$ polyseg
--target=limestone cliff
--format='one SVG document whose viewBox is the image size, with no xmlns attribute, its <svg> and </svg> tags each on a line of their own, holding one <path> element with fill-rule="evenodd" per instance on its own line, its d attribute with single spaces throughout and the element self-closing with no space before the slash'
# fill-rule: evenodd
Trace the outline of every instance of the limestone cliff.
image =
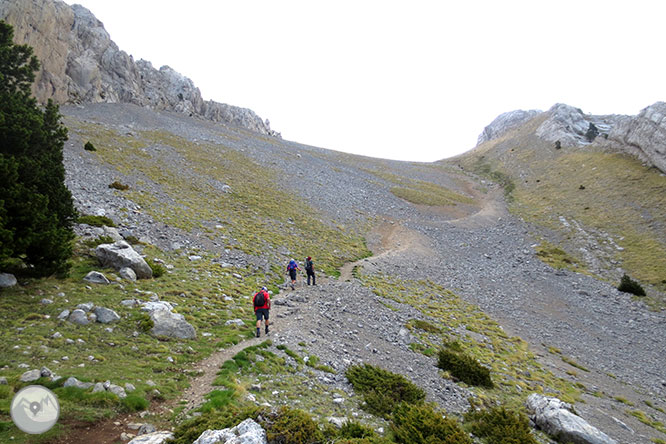
<svg viewBox="0 0 666 444">
<path fill-rule="evenodd" d="M 243 127 L 264 134 L 279 137 L 280 134 L 270 129 L 268 121 L 264 121 L 251 110 L 212 101 L 204 101 L 199 90 L 190 79 L 165 66 L 155 69 L 150 62 L 142 60 L 135 62 L 132 57 L 118 48 L 104 28 L 103 24 L 87 9 L 79 5 L 70 6 L 59 0 L 1 0 L 0 5 L 0 18 L 14 27 L 16 43 L 30 45 L 42 65 L 32 91 L 41 104 L 52 98 L 57 103 L 130 103 L 159 110 L 170 110 Z"/>
<path fill-rule="evenodd" d="M 537 115 L 543 116 L 543 122 L 536 128 L 535 135 L 560 147 L 588 145 L 592 143 L 601 146 L 630 153 L 649 165 L 666 172 L 666 102 L 658 102 L 641 111 L 638 116 L 608 115 L 596 115 L 586 114 L 580 109 L 564 104 L 556 104 L 546 112 L 518 110 L 502 114 L 486 127 L 479 137 L 478 144 L 498 138 L 510 131 L 519 127 Z"/>
</svg>

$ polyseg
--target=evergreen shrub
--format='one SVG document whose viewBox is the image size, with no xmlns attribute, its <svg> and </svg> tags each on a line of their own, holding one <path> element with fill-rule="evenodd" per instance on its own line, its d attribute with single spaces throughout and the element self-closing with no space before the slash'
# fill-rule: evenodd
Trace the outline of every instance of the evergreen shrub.
<svg viewBox="0 0 666 444">
<path fill-rule="evenodd" d="M 528 419 L 526 415 L 520 412 L 512 412 L 503 407 L 495 407 L 487 410 L 477 411 L 472 411 L 465 414 L 465 424 L 474 435 L 487 440 L 487 442 L 495 444 L 538 444 L 531 432 Z"/>
<path fill-rule="evenodd" d="M 473 358 L 460 351 L 445 347 L 440 350 L 437 365 L 440 369 L 445 370 L 450 372 L 452 376 L 470 385 L 479 386 L 489 388 L 493 387 L 489 369 L 483 366 Z"/>
<path fill-rule="evenodd" d="M 357 391 L 363 393 L 367 408 L 370 412 L 386 418 L 390 417 L 397 404 L 404 402 L 411 404 L 421 404 L 425 398 L 425 392 L 403 376 L 368 364 L 349 367 L 346 373 L 346 377 Z"/>
<path fill-rule="evenodd" d="M 437 412 L 429 404 L 415 405 L 400 403 L 395 410 L 391 426 L 396 442 L 407 444 L 472 444 L 472 440 L 455 419 L 443 417 L 441 413 Z"/>
<path fill-rule="evenodd" d="M 626 274 L 624 274 L 618 287 L 616 288 L 620 291 L 633 294 L 637 296 L 645 296 L 646 293 L 642 286 L 636 281 L 631 278 Z"/>
</svg>

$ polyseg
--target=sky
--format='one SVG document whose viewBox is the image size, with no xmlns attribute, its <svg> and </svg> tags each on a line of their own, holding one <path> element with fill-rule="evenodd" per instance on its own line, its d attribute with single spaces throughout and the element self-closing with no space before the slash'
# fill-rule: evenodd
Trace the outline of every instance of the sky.
<svg viewBox="0 0 666 444">
<path fill-rule="evenodd" d="M 414 161 L 434 161 L 472 150 L 483 128 L 501 113 L 519 109 L 547 110 L 556 103 L 566 103 L 592 114 L 634 114 L 657 101 L 666 100 L 666 58 L 664 54 L 663 19 L 666 15 L 666 2 L 638 0 L 483 1 L 361 0 L 350 1 L 204 0 L 65 0 L 69 4 L 79 3 L 89 9 L 103 24 L 118 47 L 137 59 L 149 60 L 156 68 L 166 64 L 192 80 L 206 99 L 252 109 L 287 140 L 367 156 Z"/>
</svg>

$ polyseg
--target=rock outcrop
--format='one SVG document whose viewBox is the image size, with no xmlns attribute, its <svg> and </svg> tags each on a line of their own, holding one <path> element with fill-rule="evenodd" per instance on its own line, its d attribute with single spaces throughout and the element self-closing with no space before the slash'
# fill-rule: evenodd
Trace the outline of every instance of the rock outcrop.
<svg viewBox="0 0 666 444">
<path fill-rule="evenodd" d="M 522 125 L 539 114 L 544 114 L 545 119 L 534 132 L 538 137 L 560 147 L 589 145 L 593 142 L 598 145 L 630 153 L 649 165 L 666 173 L 666 102 L 657 102 L 641 111 L 637 116 L 611 115 L 596 115 L 586 114 L 580 109 L 564 104 L 556 104 L 544 113 L 535 110 L 527 111 L 519 110 L 501 114 L 490 125 L 486 126 L 479 136 L 477 145 L 487 141 L 499 138 L 507 132 Z"/>
<path fill-rule="evenodd" d="M 193 444 L 212 444 L 216 443 L 239 444 L 265 444 L 267 441 L 266 433 L 261 426 L 252 419 L 248 418 L 235 427 L 221 430 L 205 430 Z"/>
<path fill-rule="evenodd" d="M 108 266 L 120 270 L 126 267 L 131 268 L 134 272 L 137 278 L 142 279 L 152 278 L 152 270 L 142 257 L 125 241 L 119 241 L 112 244 L 101 244 L 96 249 L 96 255 L 98 259 L 103 266 Z"/>
<path fill-rule="evenodd" d="M 501 114 L 488 125 L 478 137 L 477 145 L 500 137 L 504 134 L 512 129 L 516 128 L 542 112 L 538 110 L 531 110 L 527 111 L 523 110 L 516 110 Z"/>
<path fill-rule="evenodd" d="M 174 111 L 243 127 L 259 133 L 280 137 L 279 133 L 271 130 L 268 120 L 264 121 L 251 110 L 210 101 L 204 101 L 199 90 L 190 79 L 165 66 L 155 69 L 150 62 L 142 60 L 135 62 L 131 56 L 120 50 L 112 40 L 101 22 L 87 9 L 79 5 L 70 6 L 59 0 L 3 0 L 0 4 L 0 18 L 13 26 L 17 43 L 30 45 L 42 65 L 32 91 L 41 104 L 52 98 L 57 103 L 130 103 L 158 110 Z"/>
<path fill-rule="evenodd" d="M 567 404 L 556 398 L 547 397 L 534 393 L 527 398 L 527 408 L 530 413 L 530 417 L 539 428 L 548 434 L 556 438 L 561 442 L 568 442 L 576 444 L 614 444 L 617 442 L 612 439 L 585 421 L 585 420 L 573 413 L 571 405 Z"/>
<path fill-rule="evenodd" d="M 657 102 L 641 111 L 637 116 L 631 117 L 622 116 L 613 127 L 608 136 L 608 145 L 625 150 L 653 166 L 666 173 L 666 102 Z"/>
</svg>

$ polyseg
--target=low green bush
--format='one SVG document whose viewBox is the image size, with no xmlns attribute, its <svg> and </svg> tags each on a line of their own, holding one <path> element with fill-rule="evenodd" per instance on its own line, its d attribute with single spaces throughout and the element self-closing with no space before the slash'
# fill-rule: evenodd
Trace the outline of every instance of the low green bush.
<svg viewBox="0 0 666 444">
<path fill-rule="evenodd" d="M 174 431 L 174 436 L 173 441 L 169 441 L 170 444 L 190 444 L 196 440 L 204 431 L 209 429 L 218 430 L 236 426 L 245 419 L 250 418 L 257 421 L 260 415 L 265 414 L 264 409 L 260 407 L 243 405 L 238 405 L 230 404 L 219 410 L 213 409 L 179 425 Z"/>
<path fill-rule="evenodd" d="M 123 184 L 122 183 L 118 181 L 115 181 L 107 186 L 110 188 L 115 189 L 122 191 L 128 190 L 130 187 L 129 185 Z"/>
<path fill-rule="evenodd" d="M 109 218 L 105 216 L 87 215 L 83 215 L 78 217 L 77 222 L 80 224 L 85 224 L 98 227 L 108 226 L 109 227 L 116 227 L 116 224 Z"/>
<path fill-rule="evenodd" d="M 137 328 L 144 333 L 150 331 L 154 326 L 154 322 L 150 316 L 146 313 L 141 313 L 137 315 Z"/>
<path fill-rule="evenodd" d="M 155 263 L 151 261 L 147 262 L 152 271 L 152 274 L 153 278 L 158 278 L 162 276 L 166 273 L 166 268 L 162 265 L 158 263 Z"/>
<path fill-rule="evenodd" d="M 357 422 L 353 421 L 344 423 L 339 432 L 339 436 L 343 438 L 368 438 L 377 436 L 374 430 Z"/>
<path fill-rule="evenodd" d="M 309 414 L 299 409 L 293 409 L 286 407 L 282 407 L 278 412 L 277 419 L 267 428 L 267 440 L 272 443 L 279 444 L 312 444 L 322 441 L 323 435 L 318 426 Z"/>
<path fill-rule="evenodd" d="M 443 417 L 441 413 L 437 412 L 429 404 L 413 405 L 402 403 L 397 406 L 393 415 L 391 426 L 396 442 L 407 444 L 472 444 L 472 441 L 455 419 Z"/>
<path fill-rule="evenodd" d="M 84 149 L 88 151 L 96 151 L 96 149 L 93 144 L 89 141 L 87 141 L 84 145 Z"/>
<path fill-rule="evenodd" d="M 479 363 L 476 360 L 462 352 L 449 348 L 442 348 L 439 353 L 437 366 L 442 369 L 450 372 L 452 376 L 470 385 L 492 388 L 493 384 L 490 375 L 490 370 Z"/>
<path fill-rule="evenodd" d="M 496 444 L 538 444 L 531 432 L 528 419 L 526 415 L 520 412 L 512 412 L 503 407 L 495 407 L 487 410 L 469 412 L 464 416 L 465 424 L 469 431 L 478 437 L 483 438 L 489 443 Z"/>
<path fill-rule="evenodd" d="M 349 367 L 346 373 L 346 377 L 357 391 L 362 392 L 369 412 L 386 418 L 390 417 L 396 405 L 401 402 L 416 404 L 422 403 L 425 398 L 425 392 L 403 376 L 368 364 Z"/>
<path fill-rule="evenodd" d="M 636 281 L 631 278 L 626 274 L 624 274 L 617 289 L 620 291 L 633 294 L 637 296 L 645 296 L 646 293 L 642 286 Z"/>
<path fill-rule="evenodd" d="M 95 248 L 99 245 L 104 244 L 110 244 L 114 243 L 114 241 L 111 237 L 107 236 L 99 236 L 98 238 L 85 240 L 83 243 L 88 247 L 91 248 Z"/>
</svg>

